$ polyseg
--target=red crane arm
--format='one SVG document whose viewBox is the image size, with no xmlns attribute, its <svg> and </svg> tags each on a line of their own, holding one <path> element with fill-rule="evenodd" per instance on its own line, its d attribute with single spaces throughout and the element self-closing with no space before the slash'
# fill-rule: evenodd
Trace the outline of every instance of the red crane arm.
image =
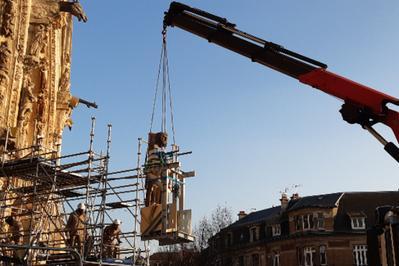
<svg viewBox="0 0 399 266">
<path fill-rule="evenodd" d="M 332 95 L 341 99 L 348 103 L 358 106 L 367 110 L 370 117 L 373 123 L 380 122 L 390 127 L 393 131 L 398 141 L 399 141 L 399 113 L 387 107 L 387 104 L 399 105 L 399 99 L 383 93 L 376 90 L 343 77 L 323 69 L 319 68 L 312 71 L 299 77 L 299 81 L 318 89 L 328 94 Z"/>
<path fill-rule="evenodd" d="M 345 102 L 340 111 L 344 120 L 352 124 L 357 123 L 370 132 L 384 145 L 386 151 L 399 162 L 399 149 L 391 142 L 387 141 L 371 127 L 377 123 L 383 123 L 392 129 L 399 143 L 399 112 L 389 108 L 387 104 L 399 105 L 399 99 L 383 93 L 333 73 L 326 70 L 327 65 L 315 60 L 284 48 L 280 45 L 262 39 L 236 29 L 235 24 L 231 23 L 226 19 L 177 2 L 172 2 L 169 9 L 165 14 L 164 21 L 164 34 L 168 26 L 175 26 L 192 33 L 220 46 L 249 58 L 253 61 L 261 64 L 287 75 L 331 95 L 341 99 Z"/>
</svg>

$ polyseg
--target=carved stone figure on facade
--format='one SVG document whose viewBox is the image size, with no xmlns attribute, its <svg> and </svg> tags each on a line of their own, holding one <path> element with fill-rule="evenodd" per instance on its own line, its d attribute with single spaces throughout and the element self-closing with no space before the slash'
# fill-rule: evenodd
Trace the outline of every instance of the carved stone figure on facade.
<svg viewBox="0 0 399 266">
<path fill-rule="evenodd" d="M 68 109 L 64 117 L 65 117 L 65 122 L 63 126 L 64 127 L 68 126 L 69 130 L 73 129 L 72 128 L 73 122 L 71 115 L 72 115 L 72 111 L 79 103 L 79 99 L 71 95 L 68 101 Z"/>
<path fill-rule="evenodd" d="M 0 151 L 3 152 L 6 148 L 8 151 L 13 150 L 16 148 L 16 128 L 10 128 L 8 129 L 4 127 L 1 127 L 0 130 Z M 4 146 L 7 144 L 7 147 Z"/>
<path fill-rule="evenodd" d="M 8 73 L 8 69 L 10 62 L 11 55 L 11 51 L 9 48 L 7 43 L 5 42 L 4 42 L 0 44 L 0 69 L 6 73 Z"/>
<path fill-rule="evenodd" d="M 2 22 L 2 26 L 1 31 L 2 35 L 6 36 L 7 37 L 12 37 L 14 32 L 15 21 L 16 13 L 16 5 L 15 0 L 5 0 L 4 7 Z"/>
<path fill-rule="evenodd" d="M 0 105 L 4 104 L 5 96 L 6 98 L 7 87 L 9 83 L 9 79 L 7 74 L 2 71 L 0 71 Z"/>
<path fill-rule="evenodd" d="M 27 129 L 33 109 L 34 104 L 37 100 L 37 99 L 34 95 L 33 91 L 34 87 L 34 84 L 29 76 L 24 77 L 24 82 L 21 93 L 18 123 L 19 128 L 21 129 L 25 136 Z"/>
<path fill-rule="evenodd" d="M 36 131 L 37 135 L 43 135 L 43 132 L 45 120 L 45 95 L 42 90 L 38 95 L 37 100 L 37 117 L 38 119 L 36 125 Z"/>
<path fill-rule="evenodd" d="M 59 87 L 58 88 L 58 92 L 69 92 L 70 90 L 70 70 L 69 68 L 65 68 L 60 79 Z"/>
<path fill-rule="evenodd" d="M 66 12 L 71 14 L 76 17 L 80 21 L 87 22 L 88 19 L 86 15 L 82 6 L 77 2 L 59 2 L 61 12 Z"/>
<path fill-rule="evenodd" d="M 40 54 L 44 49 L 47 43 L 48 36 L 48 32 L 46 26 L 42 25 L 40 25 L 36 28 L 38 29 L 34 37 L 33 38 L 30 48 L 30 55 L 37 57 L 39 57 Z"/>
</svg>

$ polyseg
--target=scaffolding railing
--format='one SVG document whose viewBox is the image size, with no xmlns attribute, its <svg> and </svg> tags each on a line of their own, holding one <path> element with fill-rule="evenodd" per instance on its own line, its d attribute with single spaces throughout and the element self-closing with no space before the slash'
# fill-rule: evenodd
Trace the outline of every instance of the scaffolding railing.
<svg viewBox="0 0 399 266">
<path fill-rule="evenodd" d="M 86 206 L 85 239 L 82 249 L 77 251 L 84 264 L 93 265 L 97 264 L 105 265 L 113 259 L 120 259 L 123 264 L 135 265 L 134 262 L 140 261 L 140 265 L 149 265 L 149 247 L 148 242 L 142 242 L 138 230 L 140 223 L 139 209 L 144 205 L 145 191 L 140 157 L 142 140 L 139 139 L 136 168 L 113 171 L 109 170 L 112 125 L 108 125 L 108 135 L 106 143 L 106 154 L 94 152 L 94 140 L 95 118 L 91 124 L 89 150 L 67 155 L 60 155 L 59 148 L 53 150 L 44 148 L 40 145 L 36 145 L 17 150 L 8 150 L 6 146 L 1 156 L 0 174 L 3 187 L 0 193 L 0 222 L 5 224 L 5 218 L 11 216 L 21 222 L 23 229 L 21 233 L 23 237 L 22 243 L 13 243 L 11 229 L 6 226 L 2 226 L 0 232 L 0 263 L 15 259 L 24 261 L 28 265 L 42 264 L 44 259 L 48 265 L 67 265 L 67 260 L 76 261 L 76 256 L 69 251 L 67 230 L 65 228 L 68 217 L 75 209 L 76 205 L 83 202 Z M 117 258 L 105 258 L 103 252 L 104 242 L 103 235 L 105 227 L 112 223 L 114 218 L 123 219 L 121 236 L 123 242 L 117 249 Z"/>
</svg>

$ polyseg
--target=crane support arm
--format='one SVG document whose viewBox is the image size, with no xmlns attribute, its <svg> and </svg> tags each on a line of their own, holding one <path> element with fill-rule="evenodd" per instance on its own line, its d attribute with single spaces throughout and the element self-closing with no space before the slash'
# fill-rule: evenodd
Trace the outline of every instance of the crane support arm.
<svg viewBox="0 0 399 266">
<path fill-rule="evenodd" d="M 399 106 L 399 99 L 386 94 L 333 73 L 327 70 L 327 65 L 318 61 L 289 50 L 280 45 L 257 37 L 237 29 L 236 25 L 223 18 L 177 2 L 172 2 L 169 9 L 165 14 L 164 21 L 164 31 L 169 26 L 175 26 L 248 58 L 253 61 L 287 75 L 337 98 L 343 99 L 344 103 L 340 111 L 344 120 L 352 124 L 359 124 L 370 132 L 379 140 L 383 139 L 380 135 L 376 136 L 372 132 L 379 134 L 370 127 L 377 123 L 383 123 L 392 129 L 397 140 L 399 143 L 399 112 L 389 108 L 388 104 Z M 399 163 L 399 149 L 392 149 L 393 142 L 385 142 L 384 147 Z"/>
</svg>

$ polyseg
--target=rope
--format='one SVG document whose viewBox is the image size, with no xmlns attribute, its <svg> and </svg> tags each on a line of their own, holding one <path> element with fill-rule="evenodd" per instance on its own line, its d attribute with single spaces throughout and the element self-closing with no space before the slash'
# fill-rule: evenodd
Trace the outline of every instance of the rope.
<svg viewBox="0 0 399 266">
<path fill-rule="evenodd" d="M 159 90 L 160 84 L 160 76 L 162 70 L 162 80 L 161 103 L 161 131 L 167 133 L 167 101 L 169 101 L 170 117 L 171 126 L 172 132 L 173 144 L 176 144 L 176 132 L 174 124 L 173 106 L 171 85 L 170 81 L 169 70 L 169 65 L 167 49 L 166 36 L 166 30 L 162 31 L 163 38 L 159 64 L 158 68 L 157 77 L 153 102 L 151 118 L 150 125 L 150 132 L 152 132 L 154 121 Z"/>
</svg>

